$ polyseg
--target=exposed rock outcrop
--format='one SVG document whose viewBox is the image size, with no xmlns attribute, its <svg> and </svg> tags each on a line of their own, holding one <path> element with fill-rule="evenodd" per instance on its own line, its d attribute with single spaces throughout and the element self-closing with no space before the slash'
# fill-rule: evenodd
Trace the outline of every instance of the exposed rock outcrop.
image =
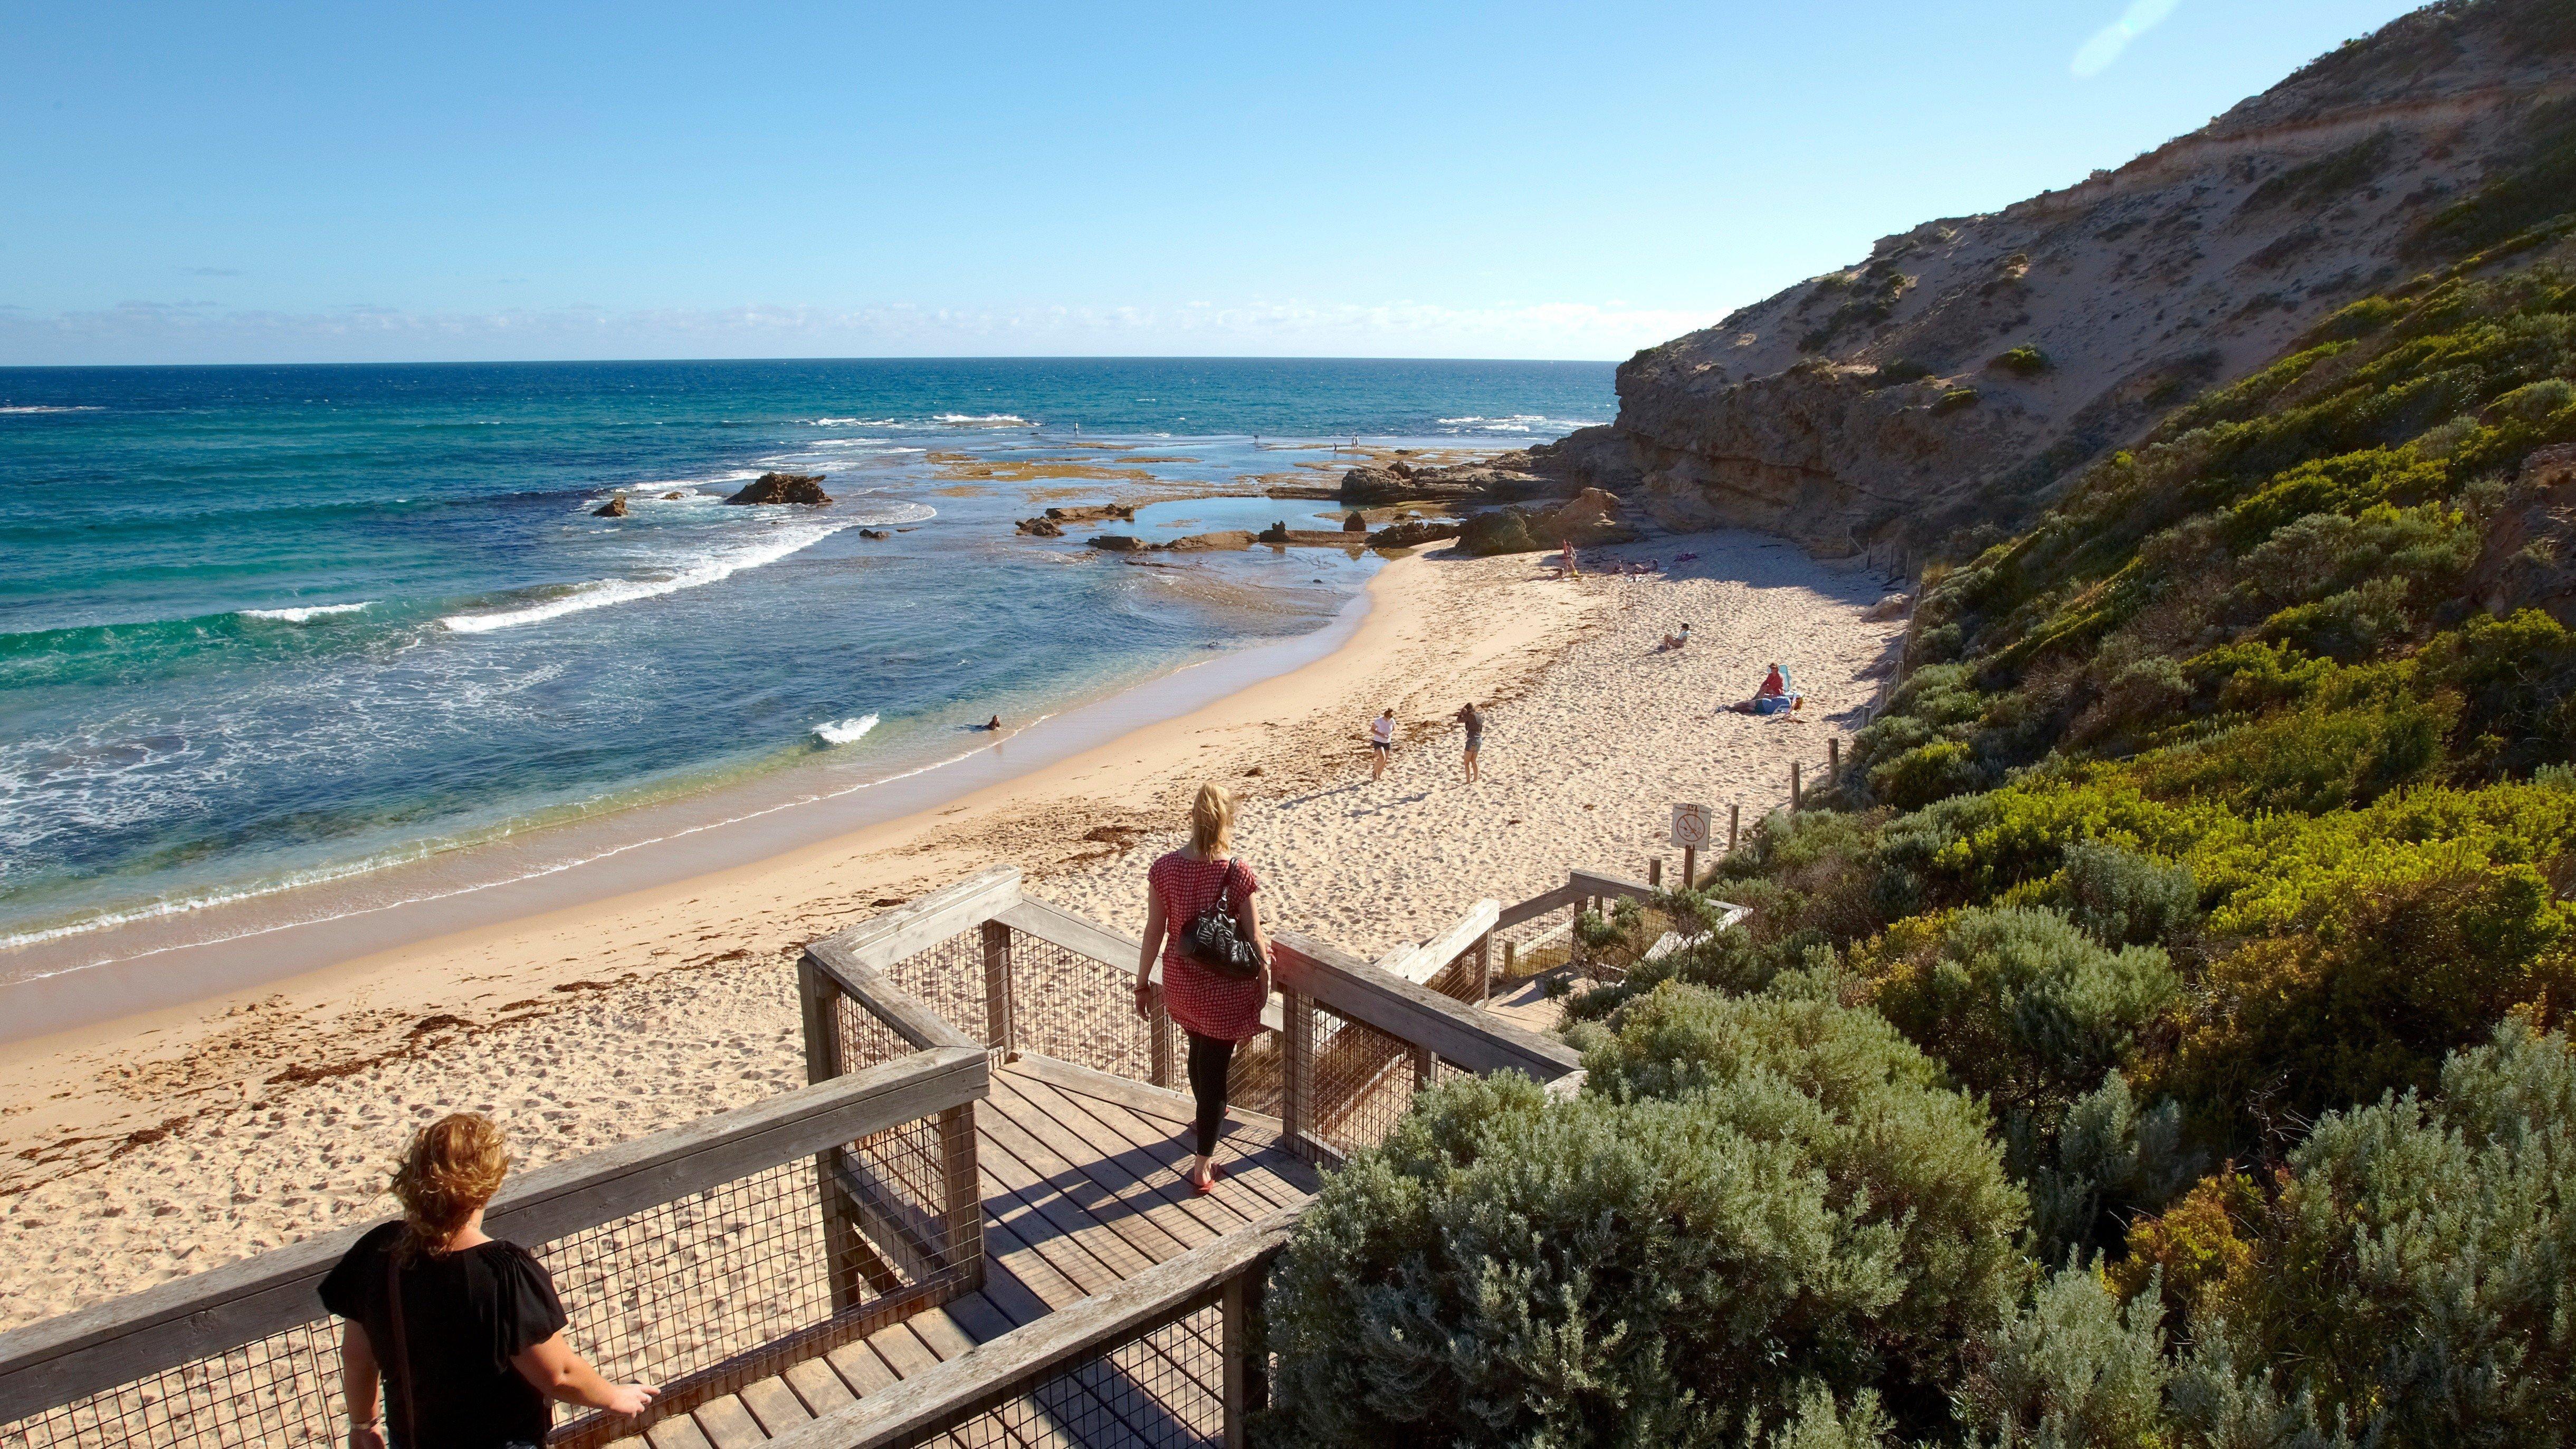
<svg viewBox="0 0 2576 1449">
<path fill-rule="evenodd" d="M 1587 488 L 1554 509 L 1507 507 L 1480 513 L 1467 520 L 1460 536 L 1463 550 L 1480 556 L 1554 548 L 1569 543 L 1581 548 L 1633 540 L 1637 531 L 1627 522 L 1621 499 L 1599 488 Z"/>
<path fill-rule="evenodd" d="M 1367 543 L 1371 548 L 1407 548 L 1460 537 L 1463 525 L 1453 522 L 1408 521 L 1389 526 L 1368 536 Z"/>
<path fill-rule="evenodd" d="M 1049 518 L 1040 517 L 1020 520 L 1016 524 L 1017 533 L 1039 537 L 1061 537 L 1064 531 L 1059 523 Z"/>
<path fill-rule="evenodd" d="M 1385 467 L 1365 466 L 1345 472 L 1337 496 L 1346 503 L 1371 507 L 1405 501 L 1471 502 L 1476 501 L 1517 501 L 1569 491 L 1560 478 L 1535 470 L 1531 451 L 1514 450 L 1485 460 L 1441 468 L 1417 468 L 1400 460 Z"/>
<path fill-rule="evenodd" d="M 1254 536 L 1249 530 L 1224 530 L 1186 536 L 1158 546 L 1163 549 L 1174 552 L 1194 552 L 1239 550 L 1250 547 L 1254 541 Z"/>
<path fill-rule="evenodd" d="M 2541 450 L 2526 460 L 2511 496 L 2488 525 L 2467 589 L 2468 596 L 2499 618 L 2525 608 L 2542 609 L 2563 624 L 2576 625 L 2576 444 Z"/>
<path fill-rule="evenodd" d="M 1135 514 L 1135 505 L 1109 505 L 1080 506 L 1071 508 L 1051 507 L 1045 510 L 1044 518 L 1057 524 L 1109 521 L 1132 521 Z"/>
<path fill-rule="evenodd" d="M 1089 548 L 1114 553 L 1130 553 L 1146 551 L 1151 547 L 1144 540 L 1128 535 L 1103 534 L 1092 537 L 1085 542 Z"/>
<path fill-rule="evenodd" d="M 629 507 L 626 495 L 620 494 L 611 499 L 607 504 L 593 510 L 593 517 L 622 518 L 629 515 Z"/>
<path fill-rule="evenodd" d="M 729 504 L 758 505 L 782 504 L 819 505 L 829 504 L 832 500 L 820 487 L 826 475 L 798 475 L 772 472 L 764 474 L 725 500 Z"/>
<path fill-rule="evenodd" d="M 1895 540 L 1933 546 L 1963 524 L 2022 522 L 2055 498 L 2087 462 L 2132 441 L 2174 405 L 2268 363 L 2337 309 L 2371 291 L 2502 238 L 2462 224 L 2455 203 L 2495 181 L 2547 175 L 2541 156 L 2576 85 L 2576 33 L 2562 0 L 2486 0 L 2429 7 L 2321 60 L 2196 132 L 2086 181 L 1991 214 L 1934 221 L 1880 242 L 1864 263 L 1807 282 L 1622 364 L 1617 421 L 1529 451 L 1530 474 L 1616 490 L 1668 527 L 1741 525 L 1779 532 L 1828 557 Z"/>
</svg>

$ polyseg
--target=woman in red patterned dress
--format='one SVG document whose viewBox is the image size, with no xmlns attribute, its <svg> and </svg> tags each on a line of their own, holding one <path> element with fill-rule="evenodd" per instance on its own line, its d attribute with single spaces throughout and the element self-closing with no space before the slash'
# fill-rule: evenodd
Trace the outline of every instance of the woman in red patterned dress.
<svg viewBox="0 0 2576 1449">
<path fill-rule="evenodd" d="M 1196 1155 L 1187 1174 L 1196 1192 L 1209 1192 L 1218 1173 L 1212 1156 L 1225 1113 L 1229 1067 L 1236 1045 L 1261 1033 L 1260 1015 L 1271 991 L 1270 950 L 1253 899 L 1259 885 L 1250 867 L 1230 854 L 1234 801 L 1222 787 L 1206 783 L 1198 793 L 1191 811 L 1191 841 L 1186 848 L 1162 855 L 1148 871 L 1148 912 L 1135 991 L 1137 1013 L 1151 1017 L 1151 969 L 1160 953 L 1166 1008 L 1188 1037 L 1188 1074 L 1196 1104 Z M 1184 955 L 1181 944 L 1188 925 L 1223 896 L 1230 905 L 1243 936 L 1259 949 L 1264 965 L 1256 978 L 1225 977 Z"/>
</svg>

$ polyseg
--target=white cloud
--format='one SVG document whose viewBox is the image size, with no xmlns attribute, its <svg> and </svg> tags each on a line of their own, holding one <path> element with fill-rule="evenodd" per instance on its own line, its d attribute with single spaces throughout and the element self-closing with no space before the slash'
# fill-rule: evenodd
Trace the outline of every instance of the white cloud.
<svg viewBox="0 0 2576 1449">
<path fill-rule="evenodd" d="M 642 357 L 865 356 L 1016 354 L 1283 355 L 1617 358 L 1712 322 L 1716 313 L 1569 302 L 1461 308 L 1424 303 L 1320 304 L 1291 301 L 1146 307 L 945 308 L 911 305 L 847 308 L 759 305 L 714 309 L 609 310 L 590 306 L 428 314 L 370 305 L 308 313 L 217 309 L 207 303 L 133 303 L 87 312 L 0 315 L 0 363 L 485 360 Z"/>
<path fill-rule="evenodd" d="M 2116 61 L 2132 42 L 2167 19 L 2179 5 L 2180 0 L 2134 0 L 2121 17 L 2095 34 L 2079 49 L 2072 63 L 2073 74 L 2087 78 L 2100 74 Z"/>
</svg>

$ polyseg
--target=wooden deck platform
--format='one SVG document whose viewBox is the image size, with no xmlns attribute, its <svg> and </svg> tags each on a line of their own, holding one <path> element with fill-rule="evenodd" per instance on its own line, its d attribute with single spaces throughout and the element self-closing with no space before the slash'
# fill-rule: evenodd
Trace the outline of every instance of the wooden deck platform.
<svg viewBox="0 0 2576 1449">
<path fill-rule="evenodd" d="M 1233 1112 L 1218 1154 L 1223 1175 L 1213 1193 L 1194 1195 L 1177 1169 L 1190 1155 L 1191 1104 L 1185 1096 L 1041 1057 L 996 1066 L 989 1098 L 975 1106 L 978 1169 L 984 1204 L 985 1288 L 716 1400 L 619 1442 L 614 1449 L 726 1449 L 754 1445 L 1104 1289 L 1142 1270 L 1308 1198 L 1318 1187 L 1314 1170 L 1280 1146 L 1278 1122 Z"/>
</svg>

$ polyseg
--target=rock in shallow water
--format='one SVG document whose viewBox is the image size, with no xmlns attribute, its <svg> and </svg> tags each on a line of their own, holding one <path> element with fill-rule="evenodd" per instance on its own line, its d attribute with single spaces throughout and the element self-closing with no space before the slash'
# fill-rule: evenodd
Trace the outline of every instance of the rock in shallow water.
<svg viewBox="0 0 2576 1449">
<path fill-rule="evenodd" d="M 729 504 L 758 505 L 782 504 L 823 505 L 833 501 L 820 487 L 825 475 L 798 475 L 772 472 L 764 474 L 725 500 Z"/>
</svg>

